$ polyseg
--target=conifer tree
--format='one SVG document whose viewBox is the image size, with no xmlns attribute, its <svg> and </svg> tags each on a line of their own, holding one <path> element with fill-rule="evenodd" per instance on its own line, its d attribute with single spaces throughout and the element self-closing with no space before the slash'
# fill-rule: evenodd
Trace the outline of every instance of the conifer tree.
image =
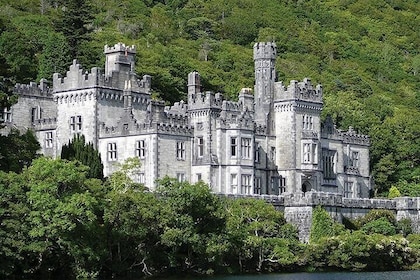
<svg viewBox="0 0 420 280">
<path fill-rule="evenodd" d="M 77 160 L 86 166 L 90 167 L 89 171 L 87 175 L 88 178 L 94 178 L 103 179 L 103 165 L 101 159 L 100 154 L 94 147 L 92 143 L 86 143 L 84 135 L 75 135 L 73 139 L 67 144 L 63 145 L 61 153 L 61 159 L 73 160 Z"/>
</svg>

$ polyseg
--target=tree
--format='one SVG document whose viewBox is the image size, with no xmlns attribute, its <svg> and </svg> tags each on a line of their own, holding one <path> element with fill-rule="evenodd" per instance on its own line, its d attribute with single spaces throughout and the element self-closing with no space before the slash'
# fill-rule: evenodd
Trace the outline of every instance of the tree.
<svg viewBox="0 0 420 280">
<path fill-rule="evenodd" d="M 310 236 L 310 243 L 315 243 L 319 242 L 322 238 L 331 237 L 335 236 L 341 233 L 344 229 L 343 225 L 339 224 L 333 220 L 326 210 L 319 205 L 313 209 L 312 216 L 312 222 Z"/>
<path fill-rule="evenodd" d="M 77 160 L 90 168 L 87 175 L 88 178 L 94 178 L 103 179 L 103 166 L 99 152 L 95 149 L 92 143 L 86 143 L 84 135 L 75 135 L 73 139 L 67 144 L 63 145 L 61 153 L 61 158 L 69 160 Z"/>
<path fill-rule="evenodd" d="M 164 207 L 162 210 L 161 226 L 163 230 L 161 237 L 161 241 L 168 255 L 168 265 L 173 269 L 179 270 L 192 269 L 204 271 L 217 265 L 220 265 L 221 257 L 226 249 L 223 231 L 225 227 L 225 219 L 223 215 L 223 210 L 221 202 L 218 197 L 211 193 L 209 186 L 202 182 L 191 184 L 166 177 L 159 181 L 158 194 Z"/>
<path fill-rule="evenodd" d="M 25 186 L 28 190 L 26 194 L 29 211 L 26 217 L 30 227 L 28 234 L 30 241 L 28 245 L 29 255 L 28 260 L 31 264 L 30 274 L 42 278 L 49 278 L 60 275 L 89 276 L 95 275 L 100 271 L 103 258 L 102 254 L 103 238 L 98 224 L 101 219 L 97 216 L 98 200 L 90 189 L 86 175 L 88 168 L 76 161 L 72 162 L 42 157 L 34 161 L 32 165 L 22 173 L 25 182 Z"/>
<path fill-rule="evenodd" d="M 297 230 L 286 223 L 282 213 L 274 208 L 273 205 L 267 203 L 263 200 L 251 199 L 234 199 L 236 200 L 226 201 L 227 225 L 227 237 L 229 241 L 230 251 L 230 255 L 229 259 L 236 260 L 241 271 L 253 270 L 260 271 L 269 270 L 270 265 L 278 269 L 283 266 L 296 264 L 299 256 L 292 253 L 292 248 L 299 252 L 297 244 L 298 242 Z"/>
<path fill-rule="evenodd" d="M 55 27 L 57 32 L 61 32 L 67 40 L 70 51 L 70 57 L 79 59 L 83 65 L 91 66 L 91 59 L 83 54 L 83 44 L 89 42 L 90 38 L 89 39 L 90 33 L 88 27 L 93 18 L 93 8 L 89 0 L 67 0 L 60 3 L 62 4 L 59 17 L 55 20 Z"/>
<path fill-rule="evenodd" d="M 389 190 L 388 198 L 392 199 L 398 197 L 402 196 L 401 195 L 401 194 L 397 187 L 395 186 L 391 186 L 391 188 Z"/>
<path fill-rule="evenodd" d="M 27 130 L 23 135 L 17 129 L 12 129 L 10 133 L 6 136 L 0 134 L 0 170 L 6 171 L 6 172 L 10 171 L 18 173 L 21 172 L 24 167 L 28 167 L 31 163 L 38 155 L 38 150 L 40 149 L 40 145 L 34 134 L 31 130 Z"/>
</svg>

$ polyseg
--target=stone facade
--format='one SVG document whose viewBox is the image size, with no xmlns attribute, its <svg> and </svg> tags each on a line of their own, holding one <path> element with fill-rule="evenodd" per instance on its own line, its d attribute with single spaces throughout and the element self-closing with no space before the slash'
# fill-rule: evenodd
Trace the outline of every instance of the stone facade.
<svg viewBox="0 0 420 280">
<path fill-rule="evenodd" d="M 238 101 L 225 100 L 222 94 L 204 91 L 201 86 L 199 73 L 193 72 L 188 75 L 188 100 L 176 102 L 172 107 L 151 98 L 151 77 L 147 75 L 140 77 L 135 73 L 135 47 L 119 43 L 111 47 L 105 46 L 105 70 L 96 67 L 86 72 L 75 60 L 64 77 L 54 74 L 51 88 L 42 80 L 40 84 L 16 85 L 19 100 L 8 113 L 8 127 L 28 128 L 34 130 L 41 144 L 43 154 L 55 157 L 60 155 L 62 145 L 66 143 L 76 134 L 82 134 L 100 151 L 104 167 L 104 174 L 108 175 L 115 171 L 115 162 L 121 162 L 130 157 L 139 157 L 142 164 L 141 169 L 134 179 L 154 190 L 156 180 L 167 175 L 194 183 L 200 180 L 207 182 L 216 193 L 239 195 L 278 195 L 283 193 L 300 194 L 310 192 L 325 192 L 340 195 L 347 198 L 368 198 L 371 189 L 369 169 L 369 137 L 357 134 L 351 127 L 348 131 L 339 131 L 329 118 L 322 124 L 320 116 L 323 106 L 321 85 L 314 86 L 310 79 L 292 81 L 287 85 L 277 81 L 275 66 L 277 52 L 275 43 L 258 43 L 254 45 L 255 79 L 254 90 L 246 87 L 239 92 Z"/>
</svg>

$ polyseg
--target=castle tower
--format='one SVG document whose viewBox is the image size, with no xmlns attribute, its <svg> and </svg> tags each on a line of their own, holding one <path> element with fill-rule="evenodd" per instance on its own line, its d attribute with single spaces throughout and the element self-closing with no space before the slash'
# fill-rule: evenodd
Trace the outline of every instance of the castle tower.
<svg viewBox="0 0 420 280">
<path fill-rule="evenodd" d="M 188 103 L 190 104 L 194 102 L 193 100 L 196 98 L 197 93 L 200 93 L 201 87 L 200 78 L 200 74 L 197 72 L 195 71 L 188 74 Z"/>
<path fill-rule="evenodd" d="M 255 107 L 255 120 L 258 125 L 263 125 L 268 126 L 268 121 L 270 109 L 272 105 L 274 89 L 274 85 L 276 77 L 275 65 L 276 57 L 276 44 L 273 42 L 260 43 L 262 42 L 254 44 L 254 54 L 255 76 L 255 87 L 254 91 Z"/>
<path fill-rule="evenodd" d="M 110 48 L 107 44 L 104 48 L 104 54 L 106 55 L 105 68 L 105 76 L 110 77 L 114 71 L 126 72 L 126 73 L 130 72 L 134 72 L 135 62 L 135 57 L 136 51 L 135 46 L 125 46 L 125 44 L 119 43 Z"/>
<path fill-rule="evenodd" d="M 274 105 L 275 119 L 276 150 L 278 151 L 280 156 L 276 158 L 276 163 L 280 176 L 287 179 L 285 192 L 306 192 L 312 190 L 320 190 L 322 165 L 321 167 L 320 154 L 321 127 L 320 114 L 323 106 L 322 99 L 322 87 L 319 85 L 315 87 L 312 84 L 310 79 L 306 78 L 301 82 L 292 80 L 287 87 L 280 83 L 276 84 Z"/>
</svg>

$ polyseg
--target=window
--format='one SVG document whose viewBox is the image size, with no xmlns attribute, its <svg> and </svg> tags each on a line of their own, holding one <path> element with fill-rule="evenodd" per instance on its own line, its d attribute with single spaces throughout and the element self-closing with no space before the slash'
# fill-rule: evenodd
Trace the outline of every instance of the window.
<svg viewBox="0 0 420 280">
<path fill-rule="evenodd" d="M 251 184 L 251 177 L 253 176 L 244 174 L 242 175 L 241 176 L 241 194 L 251 194 L 252 185 Z"/>
<path fill-rule="evenodd" d="M 32 108 L 31 111 L 31 122 L 34 123 L 35 121 L 36 119 L 37 121 L 37 108 Z"/>
<path fill-rule="evenodd" d="M 350 164 L 351 167 L 359 167 L 359 152 L 357 151 L 351 151 Z"/>
<path fill-rule="evenodd" d="M 117 159 L 117 148 L 116 143 L 108 143 L 108 148 L 107 152 L 108 156 L 108 161 L 116 161 Z"/>
<path fill-rule="evenodd" d="M 285 192 L 286 190 L 286 178 L 281 176 L 280 175 L 280 179 L 279 184 L 280 182 L 279 193 L 281 194 Z"/>
<path fill-rule="evenodd" d="M 82 127 L 82 117 L 80 116 L 71 116 L 70 119 L 70 126 L 71 132 L 77 132 L 81 131 Z"/>
<path fill-rule="evenodd" d="M 277 194 L 279 192 L 280 182 L 280 178 L 277 176 L 272 176 L 271 179 L 271 194 Z"/>
<path fill-rule="evenodd" d="M 230 184 L 230 193 L 236 193 L 238 181 L 237 183 L 237 174 L 233 173 L 232 175 L 231 173 Z"/>
<path fill-rule="evenodd" d="M 260 150 L 259 152 L 260 148 L 259 143 L 255 143 L 254 157 L 254 161 L 257 163 L 261 162 L 260 161 Z"/>
<path fill-rule="evenodd" d="M 303 150 L 302 154 L 303 158 L 302 159 L 303 163 L 308 163 L 317 164 L 317 144 L 313 143 L 303 143 Z"/>
<path fill-rule="evenodd" d="M 177 141 L 176 146 L 176 156 L 178 160 L 184 160 L 186 159 L 186 155 L 185 142 L 183 141 Z"/>
<path fill-rule="evenodd" d="M 0 119 L 5 122 L 11 122 L 12 120 L 12 116 L 11 109 L 4 108 L 3 112 L 0 112 Z"/>
<path fill-rule="evenodd" d="M 353 197 L 352 196 L 352 194 L 353 182 L 351 182 L 345 181 L 344 184 L 344 197 L 349 198 Z"/>
<path fill-rule="evenodd" d="M 201 173 L 197 173 L 196 176 L 197 182 L 202 180 L 202 174 Z"/>
<path fill-rule="evenodd" d="M 357 197 L 360 198 L 362 197 L 362 185 L 359 183 L 357 183 L 356 188 L 357 193 Z"/>
<path fill-rule="evenodd" d="M 231 157 L 236 157 L 237 155 L 237 138 L 235 137 L 231 137 Z"/>
<path fill-rule="evenodd" d="M 276 151 L 275 147 L 271 147 L 270 152 L 270 160 L 274 162 L 276 157 Z"/>
<path fill-rule="evenodd" d="M 145 174 L 144 172 L 140 172 L 138 175 L 138 182 L 141 184 L 145 184 Z"/>
<path fill-rule="evenodd" d="M 322 153 L 323 155 L 323 165 L 324 179 L 335 179 L 336 177 L 335 171 L 336 173 L 335 166 L 336 156 L 336 152 L 332 150 L 323 149 Z"/>
<path fill-rule="evenodd" d="M 138 140 L 140 141 L 136 141 L 136 148 L 135 153 L 136 151 L 136 156 L 142 159 L 144 159 L 146 154 L 145 144 L 145 140 Z"/>
<path fill-rule="evenodd" d="M 305 130 L 313 130 L 313 117 L 308 115 L 303 115 L 302 118 L 302 129 Z"/>
<path fill-rule="evenodd" d="M 53 146 L 53 132 L 46 132 L 45 135 L 45 147 L 48 148 L 52 148 Z"/>
<path fill-rule="evenodd" d="M 197 153 L 198 157 L 203 157 L 204 153 L 204 141 L 203 137 L 197 137 L 197 149 L 198 147 Z"/>
<path fill-rule="evenodd" d="M 186 180 L 185 173 L 182 173 L 180 172 L 176 174 L 178 182 L 184 182 Z"/>
<path fill-rule="evenodd" d="M 242 158 L 245 159 L 250 159 L 251 157 L 251 139 L 249 138 L 242 138 L 241 140 L 241 144 Z"/>
<path fill-rule="evenodd" d="M 261 194 L 261 177 L 255 177 L 254 182 L 254 194 Z"/>
<path fill-rule="evenodd" d="M 76 116 L 76 127 L 78 131 L 81 131 L 82 129 L 82 117 L 80 116 Z"/>
<path fill-rule="evenodd" d="M 303 146 L 303 162 L 305 163 L 309 163 L 311 162 L 311 158 L 310 154 L 311 156 L 310 145 L 312 145 L 308 143 L 304 143 Z"/>
</svg>

